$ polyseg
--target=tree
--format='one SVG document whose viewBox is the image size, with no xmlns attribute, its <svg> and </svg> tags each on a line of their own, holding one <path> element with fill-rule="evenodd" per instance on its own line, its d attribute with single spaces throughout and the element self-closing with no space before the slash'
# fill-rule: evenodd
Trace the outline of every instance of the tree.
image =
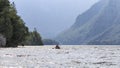
<svg viewBox="0 0 120 68">
<path fill-rule="evenodd" d="M 40 35 L 36 29 L 35 27 L 33 32 L 29 32 L 29 36 L 27 36 L 26 41 L 25 40 L 24 44 L 31 45 L 43 45 L 42 39 Z"/>
<path fill-rule="evenodd" d="M 33 37 L 33 41 L 32 41 L 34 46 L 35 45 L 37 45 L 35 44 L 42 45 L 43 44 L 41 39 L 40 35 L 36 29 L 35 27 L 32 35 Z"/>
<path fill-rule="evenodd" d="M 28 35 L 29 31 L 28 32 L 28 27 L 26 27 L 24 21 L 20 18 L 21 17 L 17 15 L 17 11 L 16 10 L 14 2 L 13 4 L 9 4 L 11 3 L 7 0 L 0 0 L 0 34 L 4 35 L 5 38 L 6 36 L 6 42 L 7 40 L 6 45 L 6 47 L 17 47 L 18 45 L 19 44 L 24 41 L 26 36 Z"/>
<path fill-rule="evenodd" d="M 7 41 L 11 39 L 12 35 L 12 29 L 13 31 L 12 23 L 10 19 L 11 19 L 9 15 L 10 13 L 9 8 L 10 10 L 10 4 L 8 0 L 0 0 L 0 33 L 6 37 Z"/>
</svg>

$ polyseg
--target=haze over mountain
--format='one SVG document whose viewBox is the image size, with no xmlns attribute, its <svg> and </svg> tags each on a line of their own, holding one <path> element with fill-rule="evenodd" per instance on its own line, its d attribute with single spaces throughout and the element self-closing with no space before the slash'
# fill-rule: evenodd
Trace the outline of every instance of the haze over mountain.
<svg viewBox="0 0 120 68">
<path fill-rule="evenodd" d="M 72 27 L 67 30 L 63 32 L 58 36 L 57 37 L 56 39 L 62 44 L 120 44 L 120 0 L 100 0 L 100 2 L 99 2 L 94 5 L 87 11 L 82 14 L 81 14 L 77 17 L 76 21 Z"/>
<path fill-rule="evenodd" d="M 31 30 L 33 30 L 35 26 L 37 29 L 41 34 L 43 38 L 50 38 L 55 36 L 62 31 L 68 28 L 75 22 L 75 18 L 76 18 L 78 14 L 80 14 L 89 9 L 92 5 L 98 1 L 99 0 L 9 0 L 12 1 L 10 2 L 15 1 L 16 7 L 18 11 L 18 13 L 26 23 Z"/>
</svg>

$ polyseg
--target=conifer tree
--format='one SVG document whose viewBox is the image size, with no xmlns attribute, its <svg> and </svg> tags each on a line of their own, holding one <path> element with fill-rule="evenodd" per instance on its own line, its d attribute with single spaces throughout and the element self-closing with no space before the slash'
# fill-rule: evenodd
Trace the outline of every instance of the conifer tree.
<svg viewBox="0 0 120 68">
<path fill-rule="evenodd" d="M 26 36 L 27 36 L 29 32 L 28 33 L 28 28 L 26 27 L 24 22 L 21 18 L 21 17 L 17 15 L 17 11 L 16 10 L 14 2 L 13 4 L 10 4 L 9 0 L 0 0 L 0 34 L 4 35 L 6 37 L 6 41 L 7 41 L 6 47 L 17 47 L 19 43 L 20 44 L 23 40 L 24 41 Z"/>
<path fill-rule="evenodd" d="M 33 41 L 32 41 L 34 46 L 35 45 L 37 44 L 38 45 L 43 45 L 43 43 L 42 43 L 40 35 L 36 29 L 35 27 L 34 30 L 32 34 L 33 36 Z"/>
<path fill-rule="evenodd" d="M 9 1 L 10 0 L 0 0 L 0 34 L 2 34 L 6 39 L 6 47 L 16 47 L 20 44 L 26 43 L 24 42 L 27 41 L 29 42 L 26 42 L 34 45 L 42 45 L 41 37 L 39 33 L 38 33 L 36 29 L 32 32 L 29 32 L 28 27 L 26 27 L 24 22 L 18 14 L 17 16 L 17 12 L 14 1 L 11 5 Z M 25 38 L 28 37 L 27 39 Z"/>
</svg>

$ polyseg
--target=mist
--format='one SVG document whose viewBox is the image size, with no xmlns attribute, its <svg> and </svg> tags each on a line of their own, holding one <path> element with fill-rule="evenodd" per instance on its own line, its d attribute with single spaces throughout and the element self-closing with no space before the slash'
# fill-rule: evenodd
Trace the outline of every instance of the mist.
<svg viewBox="0 0 120 68">
<path fill-rule="evenodd" d="M 15 2 L 18 13 L 22 18 L 25 22 L 27 26 L 28 26 L 30 30 L 33 30 L 34 28 L 38 28 L 37 29 L 40 33 L 43 38 L 52 38 L 54 37 L 62 31 L 66 30 L 67 29 L 73 24 L 75 23 L 75 20 L 78 15 L 81 14 L 87 10 L 94 4 L 99 1 L 97 0 L 9 0 L 12 2 L 14 1 Z"/>
</svg>

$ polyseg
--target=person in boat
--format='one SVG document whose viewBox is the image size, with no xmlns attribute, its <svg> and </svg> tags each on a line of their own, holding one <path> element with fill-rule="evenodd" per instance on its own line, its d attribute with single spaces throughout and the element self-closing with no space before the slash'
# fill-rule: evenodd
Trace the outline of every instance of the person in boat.
<svg viewBox="0 0 120 68">
<path fill-rule="evenodd" d="M 55 47 L 55 49 L 60 49 L 60 45 L 59 47 L 58 43 Z"/>
<path fill-rule="evenodd" d="M 22 45 L 23 48 L 24 46 L 24 44 L 20 44 Z"/>
</svg>

